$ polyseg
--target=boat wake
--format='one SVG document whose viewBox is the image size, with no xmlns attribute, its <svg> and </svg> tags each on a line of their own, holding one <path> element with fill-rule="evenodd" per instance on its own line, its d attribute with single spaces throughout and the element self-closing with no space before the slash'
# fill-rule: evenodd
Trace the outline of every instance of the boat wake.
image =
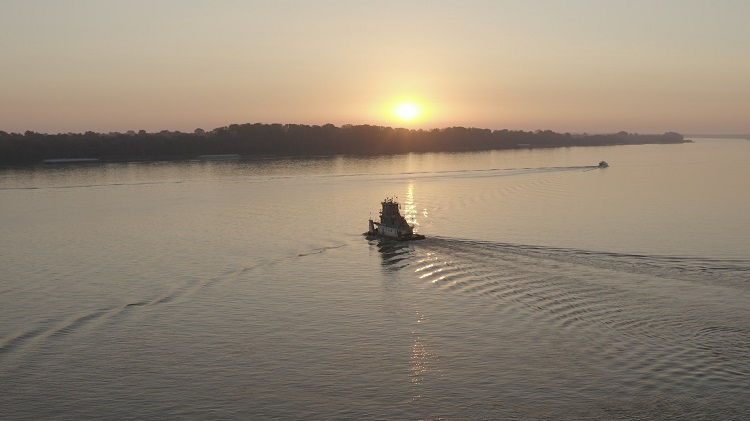
<svg viewBox="0 0 750 421">
<path fill-rule="evenodd" d="M 663 391 L 691 390 L 697 393 L 715 387 L 727 393 L 740 391 L 750 373 L 750 311 L 747 305 L 750 299 L 750 261 L 634 255 L 441 238 L 429 238 L 421 243 L 407 246 L 391 245 L 380 247 L 383 266 L 412 277 L 413 281 L 430 287 L 435 294 L 456 294 L 480 300 L 494 306 L 503 318 L 523 321 L 531 331 L 545 326 L 569 336 L 585 339 L 597 351 L 592 357 L 616 372 L 635 390 Z"/>
</svg>

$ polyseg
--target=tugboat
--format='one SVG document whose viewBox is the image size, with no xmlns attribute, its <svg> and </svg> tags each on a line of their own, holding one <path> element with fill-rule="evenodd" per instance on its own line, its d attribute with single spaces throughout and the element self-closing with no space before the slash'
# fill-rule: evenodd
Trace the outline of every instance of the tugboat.
<svg viewBox="0 0 750 421">
<path fill-rule="evenodd" d="M 610 165 L 605 161 L 600 161 L 600 163 L 598 165 L 599 168 L 606 168 Z"/>
<path fill-rule="evenodd" d="M 371 219 L 369 221 L 369 230 L 364 234 L 368 239 L 381 238 L 391 239 L 399 241 L 405 241 L 426 239 L 424 235 L 414 233 L 414 226 L 409 224 L 406 220 L 400 213 L 400 204 L 392 198 L 387 198 L 381 202 L 382 208 L 380 215 L 380 222 L 376 222 Z"/>
</svg>

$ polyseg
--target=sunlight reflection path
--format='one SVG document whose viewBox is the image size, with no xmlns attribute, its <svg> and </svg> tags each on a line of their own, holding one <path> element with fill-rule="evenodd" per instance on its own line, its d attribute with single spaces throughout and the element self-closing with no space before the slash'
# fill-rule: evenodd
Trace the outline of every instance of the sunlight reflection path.
<svg viewBox="0 0 750 421">
<path fill-rule="evenodd" d="M 413 225 L 416 232 L 418 230 L 417 213 L 416 205 L 414 201 L 414 185 L 413 181 L 410 181 L 407 190 L 406 199 L 404 203 L 404 217 L 410 225 Z"/>
<path fill-rule="evenodd" d="M 431 377 L 440 377 L 443 375 L 437 365 L 439 361 L 439 356 L 427 348 L 421 336 L 420 327 L 429 320 L 418 309 L 416 312 L 416 322 L 417 328 L 412 333 L 413 344 L 411 351 L 411 369 L 412 397 L 407 400 L 407 403 L 413 403 L 421 399 L 424 393 L 424 382 Z"/>
</svg>

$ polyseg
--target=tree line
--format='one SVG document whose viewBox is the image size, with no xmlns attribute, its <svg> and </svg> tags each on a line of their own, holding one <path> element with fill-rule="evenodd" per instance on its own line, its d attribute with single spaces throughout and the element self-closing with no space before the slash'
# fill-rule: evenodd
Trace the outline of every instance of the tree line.
<svg viewBox="0 0 750 421">
<path fill-rule="evenodd" d="M 274 155 L 280 156 L 349 154 L 356 155 L 375 155 L 417 152 L 458 152 L 529 147 L 536 148 L 615 145 L 622 144 L 685 143 L 683 135 L 673 132 L 658 134 L 640 134 L 623 132 L 608 134 L 581 134 L 559 133 L 548 130 L 527 131 L 519 130 L 498 130 L 458 127 L 428 130 L 415 130 L 368 125 L 345 125 L 338 127 L 332 124 L 318 125 L 247 123 L 219 127 L 209 131 L 198 129 L 191 133 L 165 130 L 153 133 L 138 131 L 99 133 L 88 131 L 84 133 L 47 134 L 28 131 L 22 134 L 0 131 L 0 165 L 25 165 L 39 163 L 46 159 L 96 158 L 102 161 L 122 161 L 190 159 L 202 155 L 236 154 L 243 156 Z"/>
</svg>

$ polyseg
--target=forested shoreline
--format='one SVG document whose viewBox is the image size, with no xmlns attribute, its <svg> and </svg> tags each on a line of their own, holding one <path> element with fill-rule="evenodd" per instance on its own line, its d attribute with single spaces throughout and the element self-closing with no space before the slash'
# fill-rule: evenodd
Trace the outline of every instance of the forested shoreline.
<svg viewBox="0 0 750 421">
<path fill-rule="evenodd" d="M 459 127 L 428 130 L 415 130 L 368 125 L 316 125 L 248 123 L 225 126 L 208 131 L 197 129 L 191 133 L 164 130 L 154 133 L 129 131 L 125 133 L 97 133 L 89 131 L 84 133 L 47 134 L 28 131 L 22 134 L 0 131 L 0 165 L 31 165 L 41 163 L 45 160 L 89 158 L 107 162 L 192 159 L 202 155 L 236 155 L 247 157 L 268 155 L 277 156 L 332 155 L 378 155 L 417 152 L 457 152 L 520 148 L 539 148 L 636 144 L 686 143 L 680 133 L 670 132 L 662 134 L 641 134 L 622 132 L 611 134 L 581 134 L 559 133 L 551 131 L 496 130 Z"/>
</svg>

